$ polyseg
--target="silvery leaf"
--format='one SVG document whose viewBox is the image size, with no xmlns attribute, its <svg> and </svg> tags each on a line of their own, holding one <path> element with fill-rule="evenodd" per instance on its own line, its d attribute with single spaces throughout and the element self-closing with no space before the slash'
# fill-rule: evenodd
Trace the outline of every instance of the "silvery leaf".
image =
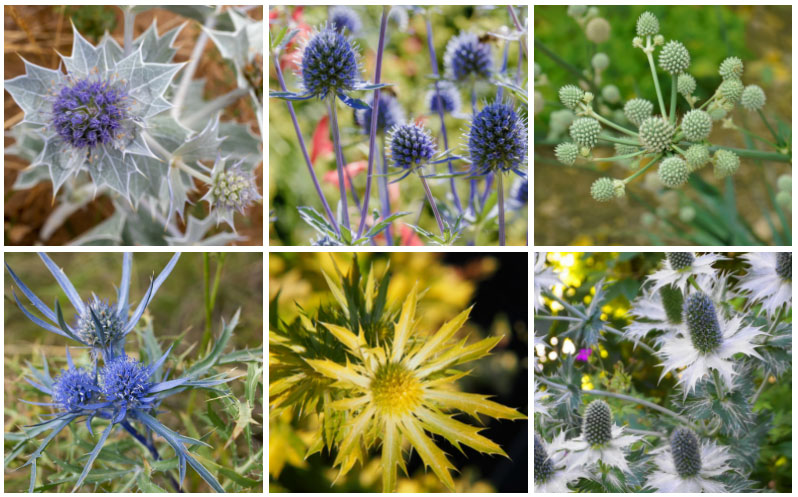
<svg viewBox="0 0 798 497">
<path fill-rule="evenodd" d="M 174 150 L 187 140 L 192 131 L 184 126 L 173 118 L 168 112 L 154 117 L 147 122 L 147 133 L 168 150 Z"/>
<path fill-rule="evenodd" d="M 216 158 L 223 140 L 219 138 L 219 113 L 215 118 L 211 119 L 203 130 L 190 138 L 173 151 L 173 156 L 182 160 L 187 164 L 202 160 L 212 160 Z"/>
<path fill-rule="evenodd" d="M 113 66 L 124 57 L 124 51 L 117 41 L 106 32 L 101 40 L 101 44 L 104 44 L 105 48 L 105 54 L 109 67 Z"/>
<path fill-rule="evenodd" d="M 129 186 L 130 198 L 136 208 L 139 206 L 141 200 L 147 197 L 158 199 L 162 186 L 166 179 L 169 168 L 168 164 L 158 159 L 142 157 L 137 159 L 136 163 L 138 168 L 142 174 L 135 174 L 131 176 Z"/>
<path fill-rule="evenodd" d="M 261 144 L 260 137 L 252 132 L 248 125 L 235 122 L 224 122 L 220 124 L 220 132 L 225 138 L 221 145 L 221 149 L 222 155 L 229 158 L 234 162 L 244 160 L 243 170 L 250 171 L 261 161 Z"/>
<path fill-rule="evenodd" d="M 113 246 L 122 244 L 122 235 L 127 217 L 125 213 L 121 211 L 115 211 L 113 215 L 69 243 L 71 245 L 80 245 L 85 246 L 90 245 Z"/>
<path fill-rule="evenodd" d="M 136 165 L 136 159 L 131 155 L 126 155 L 114 148 L 106 145 L 100 145 L 92 153 L 92 159 L 87 163 L 89 171 L 93 181 L 98 187 L 107 186 L 129 199 L 129 184 L 131 176 L 135 174 L 143 174 L 138 169 Z"/>
<path fill-rule="evenodd" d="M 185 17 L 196 20 L 203 23 L 211 16 L 215 15 L 215 8 L 213 7 L 201 5 L 193 6 L 195 5 L 169 5 L 162 7 L 165 9 Z"/>
<path fill-rule="evenodd" d="M 125 81 L 128 95 L 138 103 L 137 116 L 145 120 L 171 108 L 171 104 L 165 100 L 163 96 L 174 76 L 184 64 L 145 63 L 142 57 L 142 53 L 139 49 L 123 59 L 114 67 L 115 75 Z"/>
<path fill-rule="evenodd" d="M 26 70 L 26 74 L 18 76 L 10 80 L 5 81 L 5 88 L 25 114 L 23 123 L 47 124 L 51 121 L 52 101 L 52 94 L 61 84 L 64 78 L 61 72 L 38 66 L 22 59 Z"/>
<path fill-rule="evenodd" d="M 69 75 L 76 79 L 84 79 L 93 74 L 98 74 L 105 75 L 109 68 L 105 52 L 105 44 L 101 43 L 96 47 L 82 37 L 75 26 L 73 24 L 73 44 L 71 56 L 67 57 L 60 55 Z"/>
<path fill-rule="evenodd" d="M 15 155 L 31 162 L 40 154 L 44 146 L 44 138 L 39 133 L 41 125 L 33 125 L 26 123 L 21 123 L 12 127 L 6 134 L 6 136 L 13 138 L 15 143 L 5 148 L 5 153 L 11 155 Z"/>
<path fill-rule="evenodd" d="M 169 171 L 166 186 L 169 200 L 166 218 L 171 219 L 172 214 L 175 213 L 182 219 L 184 218 L 185 205 L 189 202 L 188 193 L 195 189 L 193 179 L 187 174 L 172 166 Z"/>
<path fill-rule="evenodd" d="M 155 19 L 149 28 L 134 41 L 134 47 L 141 48 L 143 60 L 147 62 L 166 63 L 171 62 L 177 50 L 173 44 L 180 32 L 184 28 L 185 23 L 164 33 L 163 35 L 159 36 Z"/>
<path fill-rule="evenodd" d="M 201 245 L 205 246 L 218 245 L 226 245 L 233 242 L 245 240 L 245 237 L 229 232 L 222 232 L 212 236 L 205 238 L 206 234 L 212 229 L 216 227 L 215 219 L 211 216 L 204 219 L 199 219 L 189 214 L 185 233 L 180 237 L 167 236 L 166 239 L 170 245 Z"/>
<path fill-rule="evenodd" d="M 85 151 L 76 150 L 69 147 L 62 147 L 63 143 L 58 136 L 51 136 L 46 139 L 44 147 L 41 153 L 36 159 L 33 165 L 43 164 L 49 166 L 50 177 L 53 187 L 54 196 L 69 176 L 75 174 L 82 168 L 85 161 Z"/>
<path fill-rule="evenodd" d="M 248 64 L 259 54 L 263 53 L 263 21 L 255 21 L 231 9 L 230 16 L 235 28 L 233 32 L 203 28 L 216 45 L 223 57 L 232 61 L 237 73 L 237 83 L 240 88 L 247 88 L 249 84 L 243 73 L 244 67 Z"/>
<path fill-rule="evenodd" d="M 44 181 L 49 181 L 51 177 L 50 174 L 49 167 L 43 164 L 32 166 L 26 168 L 19 173 L 13 186 L 13 190 L 21 190 L 28 189 Z"/>
</svg>

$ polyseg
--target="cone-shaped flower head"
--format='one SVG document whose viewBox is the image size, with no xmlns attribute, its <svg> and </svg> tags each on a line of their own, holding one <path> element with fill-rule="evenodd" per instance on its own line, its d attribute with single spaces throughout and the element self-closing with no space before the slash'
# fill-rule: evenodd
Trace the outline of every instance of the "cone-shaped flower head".
<svg viewBox="0 0 798 497">
<path fill-rule="evenodd" d="M 783 252 L 777 254 L 776 259 L 776 273 L 784 280 L 791 280 L 792 256 L 791 252 Z"/>
<path fill-rule="evenodd" d="M 249 205 L 261 199 L 253 173 L 244 169 L 244 162 L 240 161 L 230 166 L 226 165 L 226 160 L 218 156 L 211 172 L 211 183 L 207 192 L 203 199 L 209 203 L 212 210 L 216 212 L 217 224 L 222 221 L 226 222 L 234 230 L 233 214 L 237 211 L 243 214 Z"/>
<path fill-rule="evenodd" d="M 395 96 L 385 91 L 380 91 L 379 106 L 377 118 L 377 132 L 379 133 L 388 131 L 395 125 L 405 122 L 406 118 L 403 108 Z M 354 111 L 356 124 L 361 127 L 362 131 L 367 134 L 370 132 L 371 122 L 373 111 L 374 93 L 370 92 L 364 99 L 369 105 L 369 109 L 358 109 Z"/>
<path fill-rule="evenodd" d="M 486 174 L 490 172 L 497 172 L 518 171 L 525 164 L 528 145 L 528 134 L 526 124 L 511 106 L 500 102 L 496 102 L 486 106 L 473 118 L 468 134 L 468 149 L 473 168 L 476 174 Z"/>
<path fill-rule="evenodd" d="M 624 113 L 628 120 L 638 127 L 642 124 L 642 122 L 651 116 L 653 111 L 653 104 L 647 100 L 639 98 L 634 98 L 627 102 L 624 107 Z"/>
<path fill-rule="evenodd" d="M 662 161 L 658 169 L 658 175 L 663 184 L 670 188 L 677 188 L 683 185 L 687 182 L 689 175 L 688 167 L 684 160 L 677 156 L 671 156 Z"/>
<path fill-rule="evenodd" d="M 723 341 L 723 336 L 717 316 L 715 307 L 710 297 L 703 293 L 695 293 L 690 295 L 685 299 L 684 310 L 684 316 L 691 339 L 695 349 L 704 354 L 710 353 L 719 347 Z"/>
<path fill-rule="evenodd" d="M 144 407 L 152 401 L 146 397 L 151 384 L 148 378 L 152 372 L 138 361 L 124 355 L 121 355 L 108 361 L 100 371 L 100 386 L 103 394 L 107 400 L 127 410 L 139 407 Z"/>
<path fill-rule="evenodd" d="M 646 11 L 638 18 L 636 29 L 638 36 L 652 36 L 659 33 L 659 22 L 656 16 L 650 12 Z"/>
<path fill-rule="evenodd" d="M 330 93 L 353 90 L 360 81 L 358 56 L 352 44 L 347 37 L 336 31 L 331 24 L 328 24 L 310 38 L 302 53 L 301 68 L 303 83 L 306 92 L 323 99 Z"/>
<path fill-rule="evenodd" d="M 684 270 L 690 268 L 693 264 L 695 260 L 695 256 L 689 252 L 670 252 L 666 253 L 666 257 L 670 265 L 671 269 L 678 271 Z"/>
<path fill-rule="evenodd" d="M 444 62 L 447 78 L 458 81 L 462 81 L 473 75 L 477 77 L 486 78 L 491 77 L 493 60 L 490 45 L 479 41 L 479 37 L 475 33 L 462 32 L 448 41 L 444 56 Z"/>
<path fill-rule="evenodd" d="M 434 88 L 428 91 L 426 97 L 427 106 L 430 112 L 437 113 L 439 109 L 439 100 L 444 113 L 452 113 L 460 111 L 461 101 L 459 92 L 455 86 L 448 82 L 438 82 L 438 92 Z"/>
<path fill-rule="evenodd" d="M 756 85 L 747 85 L 743 91 L 741 97 L 741 105 L 748 110 L 755 111 L 761 109 L 764 105 L 766 101 L 766 97 L 762 88 Z"/>
<path fill-rule="evenodd" d="M 391 129 L 389 145 L 391 152 L 391 156 L 395 166 L 407 169 L 418 167 L 428 162 L 436 154 L 436 143 L 427 129 L 411 122 L 412 123 L 398 124 Z"/>
<path fill-rule="evenodd" d="M 662 49 L 659 56 L 659 64 L 662 69 L 673 75 L 677 75 L 683 72 L 689 67 L 690 61 L 690 54 L 684 45 L 680 41 L 670 40 Z"/>
<path fill-rule="evenodd" d="M 99 390 L 95 380 L 90 372 L 81 368 L 76 368 L 70 365 L 68 369 L 63 370 L 58 378 L 56 378 L 52 388 L 54 401 L 63 411 L 72 412 L 80 410 L 93 401 L 96 397 Z"/>
<path fill-rule="evenodd" d="M 92 148 L 104 144 L 112 144 L 123 130 L 123 121 L 129 118 L 129 107 L 131 102 L 123 84 L 112 84 L 111 80 L 99 79 L 95 77 L 74 81 L 62 87 L 53 104 L 53 120 L 56 132 L 66 142 L 77 148 Z"/>
<path fill-rule="evenodd" d="M 707 138 L 711 132 L 712 128 L 712 119 L 708 113 L 702 110 L 694 109 L 687 112 L 682 119 L 682 130 L 686 139 L 695 142 L 701 141 Z"/>
<path fill-rule="evenodd" d="M 534 459 L 535 483 L 539 484 L 546 481 L 554 472 L 553 464 L 547 453 L 544 444 L 536 432 L 535 436 L 534 447 Z"/>
<path fill-rule="evenodd" d="M 742 82 L 736 78 L 731 78 L 723 81 L 719 87 L 719 90 L 724 99 L 731 103 L 737 103 L 741 98 L 744 88 Z"/>
<path fill-rule="evenodd" d="M 576 144 L 582 147 L 591 148 L 595 146 L 602 128 L 598 121 L 596 119 L 589 117 L 580 117 L 573 122 L 569 129 L 570 135 Z"/>
<path fill-rule="evenodd" d="M 345 6 L 340 5 L 334 7 L 330 10 L 329 19 L 331 24 L 338 33 L 343 33 L 345 29 L 350 34 L 355 34 L 359 32 L 362 26 L 361 20 L 354 10 Z"/>
<path fill-rule="evenodd" d="M 574 85 L 569 84 L 560 88 L 559 93 L 560 100 L 568 109 L 575 109 L 584 96 L 584 91 Z"/>
<path fill-rule="evenodd" d="M 579 154 L 579 148 L 576 144 L 568 142 L 558 144 L 555 148 L 555 156 L 559 162 L 565 165 L 572 166 L 575 162 L 575 161 Z"/>
<path fill-rule="evenodd" d="M 681 477 L 686 478 L 695 476 L 700 472 L 702 465 L 699 442 L 696 434 L 688 428 L 680 428 L 674 430 L 670 438 L 671 452 L 676 470 Z"/>
<path fill-rule="evenodd" d="M 604 444 L 611 440 L 612 436 L 612 414 L 609 405 L 603 400 L 598 399 L 591 402 L 585 409 L 583 420 L 583 436 L 590 445 L 599 446 Z"/>
<path fill-rule="evenodd" d="M 520 208 L 528 202 L 528 178 L 517 178 L 512 185 L 510 192 L 510 199 L 515 208 Z"/>
<path fill-rule="evenodd" d="M 716 151 L 713 157 L 714 173 L 717 178 L 724 178 L 735 174 L 739 168 L 740 164 L 739 156 L 733 152 L 728 150 L 721 150 Z"/>
<path fill-rule="evenodd" d="M 728 57 L 720 64 L 719 73 L 724 80 L 729 79 L 740 79 L 743 73 L 744 67 L 742 60 L 737 57 Z"/>
<path fill-rule="evenodd" d="M 659 289 L 660 298 L 668 320 L 672 324 L 680 324 L 683 320 L 683 309 L 684 299 L 681 291 L 677 288 L 669 285 L 665 285 Z"/>
<path fill-rule="evenodd" d="M 77 316 L 75 327 L 76 335 L 86 344 L 96 348 L 106 347 L 122 339 L 125 333 L 125 317 L 120 315 L 115 306 L 111 305 L 106 301 L 93 296 L 92 300 L 85 303 L 84 312 Z M 98 333 L 97 322 L 101 325 L 102 329 Z"/>
<path fill-rule="evenodd" d="M 685 159 L 687 163 L 689 172 L 693 172 L 704 166 L 710 159 L 709 151 L 707 147 L 703 145 L 697 144 L 689 147 L 685 153 Z"/>
<path fill-rule="evenodd" d="M 696 88 L 696 82 L 693 76 L 687 73 L 683 73 L 678 76 L 677 81 L 677 91 L 685 97 L 691 96 Z"/>
<path fill-rule="evenodd" d="M 667 119 L 658 116 L 645 119 L 639 126 L 639 134 L 641 142 L 648 152 L 661 152 L 667 149 L 670 145 L 674 132 L 674 128 Z"/>
</svg>

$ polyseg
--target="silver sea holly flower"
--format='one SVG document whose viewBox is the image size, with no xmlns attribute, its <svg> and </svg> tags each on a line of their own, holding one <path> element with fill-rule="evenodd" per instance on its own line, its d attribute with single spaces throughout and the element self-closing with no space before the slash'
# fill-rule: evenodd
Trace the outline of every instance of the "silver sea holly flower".
<svg viewBox="0 0 798 497">
<path fill-rule="evenodd" d="M 676 428 L 670 437 L 669 444 L 661 447 L 652 452 L 656 469 L 647 477 L 646 486 L 658 492 L 691 494 L 703 492 L 710 493 L 724 493 L 729 491 L 724 483 L 717 478 L 733 468 L 728 464 L 732 458 L 727 448 L 718 445 L 712 441 L 701 441 L 692 430 L 685 428 Z"/>
<path fill-rule="evenodd" d="M 791 280 L 792 268 L 792 254 L 788 252 L 780 253 L 769 252 L 755 253 L 751 252 L 742 256 L 748 265 L 747 273 L 739 279 L 739 288 L 745 292 L 752 303 L 760 303 L 768 316 L 772 316 L 779 310 L 789 311 L 791 307 L 792 284 Z"/>
<path fill-rule="evenodd" d="M 228 160 L 218 156 L 210 173 L 211 180 L 207 193 L 201 198 L 209 203 L 212 212 L 215 212 L 217 224 L 223 221 L 235 230 L 233 216 L 236 211 L 243 214 L 251 204 L 261 199 L 254 175 L 251 170 L 246 170 L 244 161 L 239 161 L 228 166 Z"/>
<path fill-rule="evenodd" d="M 535 463 L 534 471 L 535 475 L 535 492 L 546 493 L 552 492 L 559 493 L 571 492 L 568 485 L 584 477 L 588 477 L 589 473 L 581 466 L 572 464 L 566 446 L 565 433 L 561 431 L 548 445 L 536 432 L 534 449 Z"/>
<path fill-rule="evenodd" d="M 22 124 L 35 126 L 44 143 L 42 150 L 30 165 L 48 167 L 55 192 L 69 178 L 87 170 L 96 186 L 106 186 L 129 198 L 131 181 L 135 175 L 142 175 L 139 162 L 155 158 L 143 136 L 151 126 L 150 119 L 172 106 L 163 96 L 183 64 L 145 61 L 145 45 L 142 41 L 127 55 L 111 37 L 106 37 L 96 46 L 89 43 L 73 26 L 73 48 L 70 57 L 60 55 L 65 72 L 38 66 L 23 59 L 27 73 L 5 82 L 5 88 L 25 114 Z"/>
<path fill-rule="evenodd" d="M 666 285 L 674 286 L 684 292 L 689 284 L 689 278 L 692 276 L 696 277 L 702 275 L 714 276 L 717 272 L 713 267 L 714 263 L 724 259 L 721 255 L 708 253 L 696 257 L 693 253 L 667 253 L 662 268 L 648 277 L 654 284 L 652 291 Z"/>
</svg>

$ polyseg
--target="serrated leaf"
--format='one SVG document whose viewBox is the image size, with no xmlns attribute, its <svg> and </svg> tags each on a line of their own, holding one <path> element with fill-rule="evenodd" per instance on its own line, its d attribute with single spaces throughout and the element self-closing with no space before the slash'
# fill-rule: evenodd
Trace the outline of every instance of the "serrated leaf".
<svg viewBox="0 0 798 497">
<path fill-rule="evenodd" d="M 141 119 L 145 120 L 171 108 L 171 104 L 162 97 L 171 83 L 176 73 L 182 68 L 184 64 L 145 63 L 142 57 L 141 47 L 128 56 L 119 61 L 114 68 L 115 76 L 124 81 L 128 96 L 136 102 L 135 113 Z"/>
<path fill-rule="evenodd" d="M 67 70 L 68 74 L 77 80 L 86 78 L 93 74 L 105 75 L 109 68 L 105 52 L 105 45 L 102 43 L 96 47 L 94 46 L 84 38 L 73 24 L 73 41 L 72 52 L 69 57 L 61 56 L 63 63 Z"/>
<path fill-rule="evenodd" d="M 409 369 L 414 370 L 428 358 L 432 354 L 440 349 L 464 324 L 467 320 L 473 307 L 472 305 L 452 319 L 443 324 L 429 339 L 427 339 L 421 349 L 413 355 L 407 363 Z"/>
<path fill-rule="evenodd" d="M 235 233 L 231 232 L 222 232 L 209 236 L 205 237 L 209 231 L 217 226 L 216 220 L 211 215 L 201 220 L 189 214 L 186 229 L 184 235 L 179 237 L 173 236 L 166 236 L 165 238 L 170 245 L 188 245 L 211 246 L 221 246 L 240 241 L 246 240 L 246 238 Z"/>
<path fill-rule="evenodd" d="M 382 459 L 383 472 L 382 481 L 382 492 L 389 493 L 396 491 L 397 473 L 397 466 L 401 464 L 406 473 L 401 452 L 401 439 L 396 422 L 392 417 L 388 417 L 385 421 L 383 436 Z"/>
<path fill-rule="evenodd" d="M 479 428 L 457 421 L 453 417 L 444 415 L 422 408 L 415 410 L 414 413 L 423 423 L 424 428 L 445 438 L 456 447 L 461 450 L 459 444 L 463 443 L 483 453 L 497 454 L 510 458 L 499 445 L 478 433 L 485 428 Z"/>
<path fill-rule="evenodd" d="M 106 186 L 120 194 L 126 198 L 129 198 L 129 185 L 131 176 L 135 174 L 142 174 L 136 164 L 136 159 L 131 155 L 126 155 L 122 152 L 108 145 L 105 144 L 97 147 L 87 164 L 89 172 L 94 183 L 99 187 Z"/>
<path fill-rule="evenodd" d="M 334 462 L 335 466 L 341 465 L 348 458 L 352 455 L 354 450 L 359 449 L 358 441 L 362 438 L 369 423 L 376 412 L 376 408 L 373 405 L 368 407 L 346 425 L 344 429 L 346 434 L 340 444 L 336 458 Z"/>
<path fill-rule="evenodd" d="M 164 33 L 159 37 L 157 27 L 157 18 L 155 18 L 149 28 L 134 41 L 134 47 L 141 47 L 143 61 L 150 62 L 166 63 L 171 62 L 177 50 L 173 45 L 174 42 L 185 25 L 185 23 Z"/>
<path fill-rule="evenodd" d="M 52 109 L 51 96 L 54 89 L 61 86 L 65 76 L 59 71 L 49 69 L 35 65 L 22 58 L 26 73 L 4 82 L 4 87 L 25 114 L 23 123 L 28 123 L 44 125 L 51 121 L 50 113 Z"/>
<path fill-rule="evenodd" d="M 46 139 L 42 152 L 36 159 L 33 165 L 37 165 L 42 164 L 47 165 L 53 187 L 54 196 L 69 177 L 78 173 L 85 166 L 85 152 L 67 147 L 66 150 L 61 145 L 60 138 L 53 136 Z"/>
<path fill-rule="evenodd" d="M 349 366 L 349 364 L 345 367 L 328 359 L 321 360 L 305 359 L 306 362 L 317 372 L 329 378 L 356 386 L 360 387 L 363 389 L 368 389 L 370 384 L 370 379 L 360 375 Z"/>
<path fill-rule="evenodd" d="M 516 410 L 495 402 L 488 400 L 488 396 L 484 395 L 452 391 L 448 391 L 435 389 L 427 389 L 426 394 L 427 398 L 439 404 L 445 408 L 452 409 L 458 409 L 467 413 L 476 418 L 478 414 L 482 414 L 499 419 L 524 419 L 527 417 Z"/>
<path fill-rule="evenodd" d="M 216 159 L 219 154 L 221 144 L 223 140 L 219 138 L 219 113 L 214 118 L 210 120 L 202 131 L 191 137 L 172 152 L 174 159 L 182 159 L 185 163 L 189 164 L 196 161 Z"/>
<path fill-rule="evenodd" d="M 426 467 L 430 467 L 437 476 L 447 487 L 451 491 L 455 490 L 454 482 L 449 471 L 456 469 L 449 461 L 444 453 L 435 444 L 430 438 L 428 438 L 418 426 L 416 421 L 412 418 L 404 418 L 401 422 L 401 429 L 403 434 L 407 437 L 422 459 Z"/>
</svg>

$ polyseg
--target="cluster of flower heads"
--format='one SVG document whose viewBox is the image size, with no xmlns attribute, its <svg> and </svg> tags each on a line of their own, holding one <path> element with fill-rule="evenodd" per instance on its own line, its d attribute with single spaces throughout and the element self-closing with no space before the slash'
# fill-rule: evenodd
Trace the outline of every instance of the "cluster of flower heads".
<svg viewBox="0 0 798 497">
<path fill-rule="evenodd" d="M 52 398 L 51 402 L 36 404 L 54 407 L 56 411 L 50 419 L 36 426 L 45 426 L 53 432 L 25 465 L 32 465 L 30 491 L 35 487 L 36 463 L 47 443 L 71 422 L 84 417 L 89 431 L 94 418 L 107 420 L 108 424 L 74 488 L 80 488 L 105 441 L 114 429 L 120 426 L 140 441 L 145 440 L 134 427 L 134 422 L 163 436 L 178 455 L 181 486 L 187 461 L 214 490 L 223 491 L 221 485 L 185 448 L 184 444 L 204 444 L 198 440 L 177 434 L 160 423 L 155 417 L 157 408 L 163 399 L 186 387 L 208 388 L 228 382 L 233 378 L 221 375 L 204 378 L 193 375 L 167 380 L 161 369 L 172 348 L 148 365 L 126 354 L 125 339 L 141 318 L 147 306 L 177 263 L 180 254 L 175 254 L 159 275 L 152 281 L 146 294 L 129 317 L 129 289 L 131 281 L 132 254 L 124 254 L 122 278 L 115 305 L 94 296 L 84 302 L 63 271 L 46 254 L 40 253 L 41 258 L 76 311 L 75 325 L 65 323 L 58 300 L 52 310 L 25 285 L 7 263 L 6 268 L 19 290 L 31 304 L 47 321 L 37 316 L 26 308 L 14 293 L 15 300 L 20 310 L 37 326 L 74 341 L 89 351 L 89 367 L 75 366 L 68 346 L 66 352 L 67 367 L 54 378 L 50 377 L 46 363 L 42 372 L 32 368 L 31 372 L 36 381 L 26 378 L 29 384 Z"/>
<path fill-rule="evenodd" d="M 563 86 L 559 91 L 560 102 L 568 109 L 576 113 L 577 118 L 570 123 L 569 132 L 572 141 L 559 144 L 555 149 L 555 156 L 560 163 L 571 167 L 580 157 L 589 160 L 631 160 L 630 169 L 650 167 L 659 162 L 658 175 L 661 185 L 668 188 L 679 188 L 686 184 L 691 174 L 712 162 L 716 178 L 724 178 L 735 174 L 740 166 L 739 156 L 732 151 L 718 148 L 712 153 L 708 139 L 715 123 L 727 117 L 737 104 L 751 111 L 759 111 L 765 103 L 765 95 L 762 89 L 755 85 L 744 86 L 742 82 L 743 64 L 738 57 L 730 57 L 720 62 L 719 71 L 722 81 L 711 97 L 697 108 L 698 97 L 694 96 L 696 81 L 688 72 L 691 60 L 690 53 L 681 42 L 674 40 L 666 42 L 664 36 L 659 33 L 659 21 L 651 12 L 644 12 L 638 20 L 632 46 L 642 50 L 651 64 L 661 115 L 654 115 L 655 104 L 643 98 L 632 98 L 623 105 L 622 119 L 637 128 L 636 132 L 599 115 L 593 108 L 594 94 L 574 85 Z M 658 66 L 672 77 L 674 87 L 690 107 L 677 124 L 675 108 L 667 114 L 654 67 L 653 54 L 659 45 Z M 598 178 L 591 188 L 591 196 L 600 203 L 625 196 L 624 186 L 640 174 L 636 173 L 625 179 Z M 613 158 L 594 158 L 591 151 L 601 141 L 614 142 L 616 154 Z M 616 86 L 608 85 L 600 93 L 607 103 L 618 103 L 621 97 Z M 599 52 L 591 61 L 594 69 L 598 74 L 609 65 L 609 57 Z M 733 127 L 730 119 L 725 119 L 724 126 Z M 605 133 L 608 129 L 622 134 Z"/>
</svg>

